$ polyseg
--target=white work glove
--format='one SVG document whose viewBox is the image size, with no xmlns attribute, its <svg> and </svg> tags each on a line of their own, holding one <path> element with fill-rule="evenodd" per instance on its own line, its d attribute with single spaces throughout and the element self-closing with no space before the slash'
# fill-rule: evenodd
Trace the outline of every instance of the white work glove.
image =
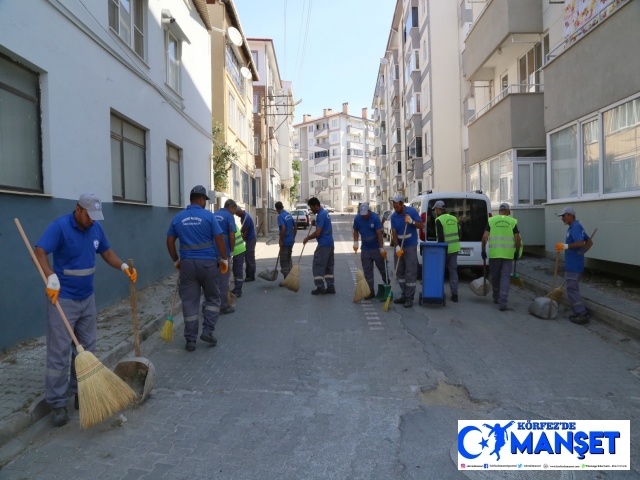
<svg viewBox="0 0 640 480">
<path fill-rule="evenodd" d="M 130 268 L 127 263 L 122 263 L 121 268 L 122 272 L 126 274 L 134 284 L 137 280 L 137 271 L 134 267 L 133 272 L 130 272 Z"/>
<path fill-rule="evenodd" d="M 58 278 L 56 274 L 53 274 L 48 277 L 47 281 L 46 292 L 47 296 L 51 299 L 53 305 L 56 303 L 59 294 L 60 288 L 60 283 Z"/>
<path fill-rule="evenodd" d="M 387 253 L 385 249 L 384 248 L 380 248 L 379 250 L 382 256 L 386 261 L 387 258 Z"/>
<path fill-rule="evenodd" d="M 228 259 L 221 259 L 219 263 L 220 265 L 220 271 L 222 275 L 226 274 L 229 268 L 229 264 Z"/>
<path fill-rule="evenodd" d="M 356 253 L 359 247 L 359 243 L 356 241 L 354 241 L 353 246 L 354 253 L 355 251 Z"/>
<path fill-rule="evenodd" d="M 403 249 L 399 246 L 396 246 L 396 256 L 399 258 L 401 258 L 404 253 Z"/>
</svg>

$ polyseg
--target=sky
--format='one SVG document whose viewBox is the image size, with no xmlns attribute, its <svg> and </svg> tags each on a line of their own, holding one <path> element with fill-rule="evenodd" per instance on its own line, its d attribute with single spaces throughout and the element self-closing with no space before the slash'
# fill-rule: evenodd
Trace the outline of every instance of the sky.
<svg viewBox="0 0 640 480">
<path fill-rule="evenodd" d="M 296 107 L 295 122 L 301 122 L 303 113 L 321 117 L 323 108 L 331 108 L 335 111 L 341 110 L 343 102 L 349 102 L 349 114 L 361 115 L 361 109 L 367 107 L 371 116 L 371 107 L 380 58 L 384 54 L 396 0 L 234 0 L 246 38 L 273 38 L 282 79 L 292 81 L 296 99 L 304 100 Z M 306 32 L 306 50 L 302 54 Z M 309 5 L 312 12 L 308 18 Z M 285 25 L 285 4 L 286 8 L 286 30 Z"/>
</svg>

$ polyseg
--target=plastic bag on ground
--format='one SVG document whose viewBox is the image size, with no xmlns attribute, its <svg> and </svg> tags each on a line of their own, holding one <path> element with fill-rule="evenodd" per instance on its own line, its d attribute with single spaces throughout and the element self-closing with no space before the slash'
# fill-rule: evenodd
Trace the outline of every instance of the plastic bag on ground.
<svg viewBox="0 0 640 480">
<path fill-rule="evenodd" d="M 549 303 L 551 299 L 544 297 L 538 297 L 533 301 L 529 307 L 528 311 L 539 318 L 544 319 L 556 319 L 558 312 L 558 304 L 554 301 L 552 302 L 551 313 L 551 317 L 548 316 L 549 310 Z"/>
<path fill-rule="evenodd" d="M 483 277 L 481 277 L 470 283 L 470 287 L 474 294 L 481 296 L 486 296 L 490 292 L 492 288 L 489 279 L 486 280 L 486 287 L 484 287 L 485 281 Z"/>
</svg>

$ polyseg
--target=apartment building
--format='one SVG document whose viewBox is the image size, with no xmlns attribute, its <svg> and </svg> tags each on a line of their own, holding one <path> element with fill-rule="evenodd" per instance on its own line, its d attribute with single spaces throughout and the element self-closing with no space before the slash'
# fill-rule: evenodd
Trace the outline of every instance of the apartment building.
<svg viewBox="0 0 640 480">
<path fill-rule="evenodd" d="M 309 115 L 304 115 L 301 123 L 296 124 L 298 148 L 300 157 L 305 160 L 301 163 L 301 198 L 304 203 L 311 197 L 318 197 L 323 204 L 331 206 L 340 211 L 354 211 L 360 202 L 369 202 L 372 209 L 376 210 L 376 192 L 375 139 L 374 122 L 368 118 L 368 108 L 363 108 L 360 116 L 349 115 L 349 103 L 343 103 L 341 111 L 335 112 L 331 109 L 324 109 L 322 117 L 313 118 Z"/>
<path fill-rule="evenodd" d="M 255 217 L 256 212 L 256 180 L 257 176 L 254 156 L 253 135 L 253 82 L 258 81 L 259 76 L 233 0 L 217 1 L 207 0 L 207 9 L 213 27 L 225 32 L 231 27 L 237 29 L 241 36 L 241 46 L 235 45 L 228 34 L 211 35 L 211 83 L 213 104 L 212 109 L 213 124 L 221 125 L 224 142 L 238 154 L 236 159 L 231 163 L 227 184 L 216 193 L 215 209 L 221 208 L 229 197 Z"/>
<path fill-rule="evenodd" d="M 101 222 L 111 246 L 123 259 L 133 258 L 139 273 L 137 284 L 141 289 L 174 270 L 165 248 L 166 231 L 173 216 L 189 203 L 189 190 L 196 184 L 210 185 L 211 123 L 210 19 L 204 1 L 186 2 L 182 0 L 78 2 L 9 0 L 0 3 L 0 206 L 2 270 L 13 273 L 0 292 L 0 303 L 6 311 L 20 314 L 2 316 L 0 348 L 9 347 L 22 340 L 44 334 L 45 307 L 42 284 L 13 224 L 13 217 L 19 217 L 33 246 L 51 221 L 74 210 L 80 194 L 91 191 L 102 199 L 105 220 Z M 97 307 L 101 309 L 129 295 L 129 287 L 120 274 L 98 259 L 95 281 Z"/>
<path fill-rule="evenodd" d="M 382 57 L 372 103 L 376 132 L 376 163 L 379 174 L 379 186 L 376 190 L 377 200 L 381 210 L 389 207 L 391 198 L 398 193 L 409 199 L 428 189 L 440 191 L 460 191 L 464 186 L 464 166 L 462 150 L 462 124 L 459 109 L 451 106 L 460 104 L 459 56 L 458 9 L 456 3 L 422 0 L 397 0 L 385 53 Z M 432 39 L 437 39 L 437 47 L 432 48 Z"/>
<path fill-rule="evenodd" d="M 275 202 L 282 201 L 286 208 L 290 208 L 290 190 L 294 183 L 293 172 L 293 154 L 292 143 L 295 102 L 292 83 L 282 79 L 279 68 L 273 40 L 264 38 L 249 38 L 249 44 L 253 60 L 260 74 L 260 80 L 254 83 L 253 113 L 254 123 L 253 129 L 258 195 L 258 214 L 260 221 L 266 224 L 266 230 L 277 228 L 277 213 L 275 209 Z"/>
</svg>

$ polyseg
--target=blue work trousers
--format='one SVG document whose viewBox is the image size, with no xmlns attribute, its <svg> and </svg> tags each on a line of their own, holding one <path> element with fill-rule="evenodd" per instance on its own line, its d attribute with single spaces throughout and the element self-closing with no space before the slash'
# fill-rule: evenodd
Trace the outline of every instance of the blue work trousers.
<svg viewBox="0 0 640 480">
<path fill-rule="evenodd" d="M 491 276 L 491 282 L 493 290 L 493 299 L 498 302 L 500 306 L 505 307 L 507 306 L 508 297 L 510 285 L 510 276 L 512 271 L 513 261 L 512 259 L 493 258 L 489 260 Z"/>
</svg>

